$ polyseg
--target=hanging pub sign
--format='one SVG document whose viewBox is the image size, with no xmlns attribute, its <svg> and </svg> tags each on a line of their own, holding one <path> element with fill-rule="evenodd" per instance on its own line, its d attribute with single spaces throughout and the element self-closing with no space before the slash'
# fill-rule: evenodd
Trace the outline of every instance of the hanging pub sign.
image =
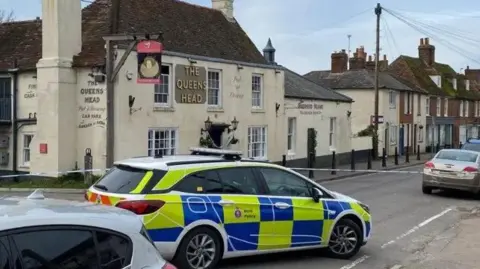
<svg viewBox="0 0 480 269">
<path fill-rule="evenodd" d="M 138 72 L 137 79 L 137 83 L 148 84 L 160 84 L 161 66 L 161 57 L 163 50 L 163 44 L 159 42 L 151 40 L 146 40 L 144 41 L 140 41 L 137 45 L 137 66 Z"/>
</svg>

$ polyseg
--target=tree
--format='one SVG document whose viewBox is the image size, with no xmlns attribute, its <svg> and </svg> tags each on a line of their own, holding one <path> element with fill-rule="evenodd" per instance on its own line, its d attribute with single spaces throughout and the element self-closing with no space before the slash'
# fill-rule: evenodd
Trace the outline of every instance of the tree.
<svg viewBox="0 0 480 269">
<path fill-rule="evenodd" d="M 14 16 L 13 11 L 8 12 L 4 10 L 0 10 L 0 24 L 6 22 L 10 22 L 14 20 Z"/>
</svg>

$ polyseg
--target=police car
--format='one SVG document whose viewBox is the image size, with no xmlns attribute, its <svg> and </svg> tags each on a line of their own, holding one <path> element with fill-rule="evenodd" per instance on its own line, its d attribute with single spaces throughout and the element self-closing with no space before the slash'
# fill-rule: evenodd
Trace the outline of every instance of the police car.
<svg viewBox="0 0 480 269">
<path fill-rule="evenodd" d="M 133 212 L 140 216 L 150 236 L 163 256 L 182 269 L 213 268 L 222 258 L 226 258 L 286 251 L 323 248 L 333 257 L 347 259 L 355 255 L 371 236 L 371 218 L 368 206 L 350 197 L 328 190 L 293 170 L 270 163 L 241 158 L 241 152 L 200 148 L 192 148 L 192 155 L 161 156 L 132 158 L 118 162 L 85 193 L 87 201 L 119 207 Z"/>
</svg>

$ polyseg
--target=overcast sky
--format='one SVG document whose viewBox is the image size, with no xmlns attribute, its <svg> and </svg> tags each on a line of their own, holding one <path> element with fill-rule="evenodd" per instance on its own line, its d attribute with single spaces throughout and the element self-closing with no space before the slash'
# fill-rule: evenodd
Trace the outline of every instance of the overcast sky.
<svg viewBox="0 0 480 269">
<path fill-rule="evenodd" d="M 375 20 L 374 9 L 378 0 L 234 0 L 235 16 L 244 29 L 260 50 L 265 46 L 267 39 L 271 38 L 274 46 L 277 50 L 277 62 L 303 74 L 313 70 L 330 69 L 330 55 L 334 50 L 348 49 L 348 35 L 351 35 L 351 50 L 354 51 L 356 47 L 363 45 L 368 53 L 373 54 L 375 47 Z M 436 49 L 437 62 L 448 63 L 459 72 L 468 65 L 472 68 L 480 68 L 480 26 L 480 1 L 468 0 L 447 1 L 443 0 L 401 0 L 386 0 L 381 2 L 382 6 L 400 16 L 403 21 L 383 11 L 381 23 L 381 54 L 386 54 L 390 61 L 402 54 L 416 56 L 420 37 L 429 36 Z M 14 11 L 17 19 L 31 19 L 41 15 L 41 0 L 1 0 L 0 8 Z M 185 0 L 188 2 L 211 7 L 211 0 Z M 414 29 L 406 23 L 412 24 L 418 29 Z"/>
</svg>

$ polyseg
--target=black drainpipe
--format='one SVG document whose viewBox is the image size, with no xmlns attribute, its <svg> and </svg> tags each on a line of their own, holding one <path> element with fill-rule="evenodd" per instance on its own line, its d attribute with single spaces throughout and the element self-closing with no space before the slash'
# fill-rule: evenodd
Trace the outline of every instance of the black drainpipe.
<svg viewBox="0 0 480 269">
<path fill-rule="evenodd" d="M 12 129 L 13 127 L 12 134 L 12 169 L 13 173 L 17 173 L 18 143 L 18 138 L 17 109 L 18 77 L 18 67 L 16 59 L 14 62 L 14 67 L 13 69 L 9 71 L 12 77 L 13 88 L 12 97 Z"/>
</svg>

